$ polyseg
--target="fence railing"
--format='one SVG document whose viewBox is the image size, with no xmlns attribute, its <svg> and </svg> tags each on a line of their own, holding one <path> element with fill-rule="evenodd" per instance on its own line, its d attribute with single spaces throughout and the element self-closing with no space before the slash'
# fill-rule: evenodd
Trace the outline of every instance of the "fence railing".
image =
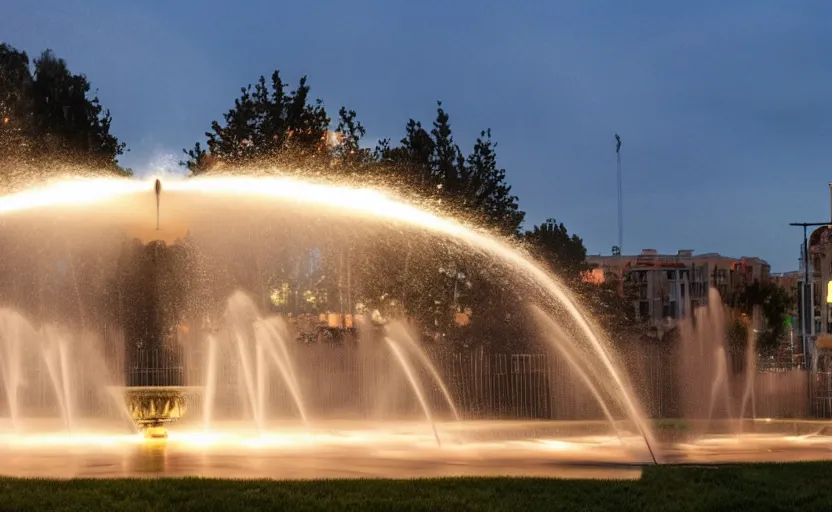
<svg viewBox="0 0 832 512">
<path fill-rule="evenodd" d="M 633 392 L 647 415 L 652 417 L 737 416 L 744 404 L 743 415 L 762 417 L 832 417 L 832 374 L 808 372 L 788 366 L 768 366 L 755 372 L 750 387 L 745 372 L 735 367 L 730 373 L 726 387 L 713 392 L 707 369 L 702 369 L 702 377 L 683 377 L 674 354 L 659 347 L 640 347 L 639 351 L 620 355 L 621 366 Z M 444 346 L 428 346 L 426 351 L 446 386 L 460 415 L 465 418 L 558 419 L 603 419 L 603 412 L 593 394 L 573 368 L 563 359 L 547 353 L 513 353 L 490 352 L 484 349 L 462 350 Z M 382 346 L 364 347 L 349 345 L 326 344 L 294 347 L 292 357 L 306 409 L 321 416 L 349 413 L 362 417 L 410 414 L 419 414 L 420 410 L 410 383 L 394 358 Z M 145 356 L 145 361 L 154 361 L 154 371 L 165 382 L 176 380 L 184 385 L 201 386 L 205 384 L 204 353 L 164 349 L 165 356 Z M 224 358 L 217 370 L 217 400 L 231 412 L 246 392 L 240 363 L 233 356 Z M 276 414 L 292 414 L 295 409 L 285 381 L 271 368 L 266 381 L 267 401 Z M 432 407 L 442 416 L 450 413 L 441 390 L 426 369 L 416 364 L 416 373 Z M 147 382 L 148 370 L 138 367 L 130 381 Z M 612 412 L 620 417 L 624 411 L 612 404 Z"/>
<path fill-rule="evenodd" d="M 619 355 L 620 365 L 646 415 L 653 417 L 736 416 L 745 404 L 744 416 L 771 417 L 832 417 L 832 374 L 807 372 L 796 368 L 763 368 L 753 374 L 753 386 L 748 387 L 747 374 L 732 371 L 726 388 L 713 391 L 705 368 L 700 376 L 682 378 L 674 354 L 656 347 L 640 347 L 638 351 Z M 466 350 L 445 346 L 430 346 L 425 349 L 448 390 L 461 417 L 468 419 L 548 419 L 577 420 L 604 419 L 603 411 L 582 378 L 566 361 L 549 353 L 500 353 L 480 348 Z M 305 411 L 316 417 L 399 418 L 423 414 L 411 384 L 398 362 L 383 345 L 316 344 L 292 346 L 292 359 Z M 297 416 L 297 407 L 284 378 L 273 365 L 267 365 L 263 379 L 247 382 L 236 351 L 228 351 L 216 360 L 216 384 L 213 399 L 215 414 L 233 417 L 248 414 L 255 405 L 249 395 L 253 389 L 266 413 L 273 417 Z M 106 366 L 123 370 L 123 386 L 206 386 L 205 352 L 178 346 L 135 351 L 124 359 L 113 356 Z M 45 411 L 56 409 L 55 386 L 43 365 L 31 365 L 25 369 L 24 383 L 18 391 L 20 410 Z M 85 376 L 87 369 L 76 372 L 73 388 L 77 410 L 93 413 L 113 397 L 98 392 Z M 448 417 L 452 414 L 441 390 L 428 370 L 414 360 L 414 370 L 435 416 Z M 8 395 L 4 389 L 0 390 L 0 416 L 8 409 Z M 612 405 L 612 414 L 623 418 L 623 409 Z M 257 361 L 252 359 L 248 371 L 257 371 Z M 599 386 L 608 397 L 610 386 Z"/>
</svg>

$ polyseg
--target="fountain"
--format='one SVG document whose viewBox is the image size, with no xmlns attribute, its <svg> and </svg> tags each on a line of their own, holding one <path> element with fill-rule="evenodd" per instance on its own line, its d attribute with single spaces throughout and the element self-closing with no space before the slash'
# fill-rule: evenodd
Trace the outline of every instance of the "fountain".
<svg viewBox="0 0 832 512">
<path fill-rule="evenodd" d="M 731 318 L 731 322 L 746 322 L 747 337 L 741 349 L 730 346 L 727 330 L 731 313 L 724 304 L 717 289 L 710 289 L 707 305 L 697 308 L 692 319 L 682 323 L 679 359 L 680 382 L 684 384 L 681 403 L 685 406 L 684 417 L 700 426 L 700 432 L 712 431 L 739 434 L 749 425 L 753 427 L 757 424 L 756 388 L 761 377 L 757 365 L 757 331 L 761 329 L 762 321 L 759 307 L 755 308 L 750 318 L 736 320 Z M 788 385 L 788 380 L 799 374 L 792 370 L 765 375 L 770 380 L 783 381 L 781 385 Z M 783 414 L 775 409 L 769 412 L 779 416 Z M 805 397 L 799 397 L 797 401 L 802 401 Z"/>
<path fill-rule="evenodd" d="M 704 456 L 705 445 L 660 446 L 640 405 L 641 390 L 601 332 L 567 289 L 512 244 L 376 191 L 279 178 L 217 177 L 147 182 L 116 179 L 66 181 L 0 199 L 0 243 L 8 250 L 0 268 L 0 411 L 0 452 L 60 446 L 70 447 L 76 475 L 91 471 L 84 446 L 129 468 L 144 438 L 164 438 L 166 453 L 178 454 L 183 474 L 224 475 L 231 463 L 244 474 L 299 477 L 436 474 L 551 474 L 553 460 L 562 466 L 590 462 L 639 464 Z M 523 335 L 536 342 L 514 348 L 457 345 L 425 330 L 450 315 L 437 306 L 441 287 L 415 286 L 397 274 L 400 264 L 410 269 L 444 266 L 483 269 L 523 294 L 509 312 L 526 321 Z M 713 302 L 684 333 L 685 379 L 697 382 L 685 395 L 686 418 L 735 418 L 764 405 L 753 379 L 754 349 L 749 347 L 743 392 L 736 394 L 729 370 L 721 310 Z M 406 316 L 402 303 L 424 300 L 425 317 L 418 322 Z"/>
</svg>

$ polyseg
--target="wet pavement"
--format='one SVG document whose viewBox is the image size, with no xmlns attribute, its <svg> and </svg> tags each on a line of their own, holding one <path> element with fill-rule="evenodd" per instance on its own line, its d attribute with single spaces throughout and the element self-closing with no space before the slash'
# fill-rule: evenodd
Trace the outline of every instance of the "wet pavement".
<svg viewBox="0 0 832 512">
<path fill-rule="evenodd" d="M 315 426 L 273 426 L 261 435 L 236 425 L 219 426 L 210 433 L 186 428 L 171 428 L 168 440 L 145 440 L 141 435 L 86 428 L 71 434 L 47 428 L 0 430 L 0 474 L 7 476 L 59 478 L 146 477 L 184 477 L 298 479 L 339 478 L 416 478 L 450 476 L 537 476 L 571 478 L 638 478 L 644 465 L 652 462 L 641 437 L 593 434 L 553 436 L 553 432 L 572 425 L 549 422 L 482 422 L 438 425 L 440 445 L 425 424 L 391 424 L 329 423 Z M 824 435 L 769 432 L 739 435 L 708 435 L 655 446 L 659 460 L 668 463 L 718 463 L 817 460 L 832 459 L 832 438 Z"/>
</svg>

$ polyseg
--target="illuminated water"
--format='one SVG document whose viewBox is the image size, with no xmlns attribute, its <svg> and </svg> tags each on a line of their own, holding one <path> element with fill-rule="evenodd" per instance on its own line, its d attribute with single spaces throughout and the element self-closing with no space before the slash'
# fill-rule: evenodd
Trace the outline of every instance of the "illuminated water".
<svg viewBox="0 0 832 512">
<path fill-rule="evenodd" d="M 153 474 L 256 477 L 417 476 L 460 474 L 562 474 L 584 475 L 586 464 L 637 464 L 653 462 L 654 452 L 666 461 L 696 458 L 757 457 L 776 452 L 780 458 L 804 458 L 809 446 L 825 454 L 824 437 L 793 438 L 774 433 L 736 438 L 740 451 L 713 449 L 704 442 L 722 437 L 656 441 L 628 377 L 597 328 L 565 288 L 520 251 L 501 240 L 376 192 L 279 178 L 201 178 L 164 182 L 158 213 L 153 181 L 87 180 L 69 182 L 0 199 L 0 241 L 7 254 L 0 266 L 0 302 L 9 307 L 0 314 L 0 366 L 7 423 L 0 425 L 0 456 L 9 455 L 0 472 L 31 476 L 97 476 Z M 271 313 L 281 301 L 279 279 L 305 280 L 314 259 L 303 259 L 328 243 L 342 254 L 371 258 L 406 247 L 416 263 L 462 254 L 523 290 L 523 307 L 532 311 L 526 332 L 539 334 L 545 350 L 566 363 L 573 376 L 549 380 L 528 354 L 484 364 L 483 352 L 465 359 L 472 366 L 461 379 L 463 359 L 438 363 L 404 322 L 389 322 L 383 327 L 360 323 L 357 350 L 345 343 L 295 343 L 300 320 Z M 126 420 L 126 408 L 113 387 L 124 386 L 186 386 L 199 390 L 186 418 L 171 425 L 166 444 L 148 444 Z M 342 313 L 354 311 L 352 286 L 375 289 L 360 260 L 338 267 L 339 280 L 329 299 Z M 574 400 L 575 420 L 596 414 L 601 421 L 545 421 L 569 396 L 552 399 L 538 397 L 539 389 L 568 394 L 579 388 L 589 393 L 589 401 Z M 135 354 L 157 357 L 173 345 L 181 350 L 181 361 L 147 364 Z M 718 366 L 709 404 L 726 395 Z M 191 311 L 205 311 L 205 319 L 188 317 Z M 506 398 L 509 405 L 485 409 Z M 742 406 L 754 396 L 752 384 Z M 484 405 L 475 397 L 495 397 Z M 527 414 L 537 421 L 517 420 Z"/>
<path fill-rule="evenodd" d="M 681 329 L 682 345 L 679 368 L 682 374 L 680 381 L 686 384 L 684 395 L 685 417 L 711 420 L 715 418 L 735 420 L 741 432 L 741 418 L 756 418 L 755 392 L 757 371 L 756 331 L 760 326 L 760 312 L 755 310 L 747 326 L 748 334 L 742 357 L 742 367 L 736 370 L 729 362 L 729 342 L 726 330 L 726 308 L 717 290 L 712 288 L 709 292 L 708 304 L 695 310 L 693 319 L 683 322 Z"/>
<path fill-rule="evenodd" d="M 86 434 L 67 435 L 58 427 L 52 431 L 45 425 L 38 425 L 39 435 L 0 434 L 0 452 L 5 457 L 0 474 L 28 477 L 113 477 L 192 476 L 234 478 L 312 479 L 317 478 L 401 478 L 451 476 L 538 476 L 580 478 L 638 478 L 642 466 L 632 458 L 632 446 L 643 443 L 639 438 L 598 435 L 556 435 L 565 428 L 557 423 L 504 421 L 437 425 L 444 444 L 437 446 L 432 432 L 422 422 L 410 423 L 329 422 L 313 427 L 272 422 L 264 435 L 245 435 L 241 424 L 220 423 L 222 433 L 206 434 L 201 430 L 173 429 L 167 441 L 148 441 L 139 435 L 114 434 L 93 424 L 85 427 Z M 824 460 L 832 456 L 832 443 L 827 436 L 812 435 L 810 424 L 802 429 L 810 433 L 800 435 L 756 434 L 701 437 L 662 445 L 663 459 L 670 463 L 720 463 Z"/>
</svg>

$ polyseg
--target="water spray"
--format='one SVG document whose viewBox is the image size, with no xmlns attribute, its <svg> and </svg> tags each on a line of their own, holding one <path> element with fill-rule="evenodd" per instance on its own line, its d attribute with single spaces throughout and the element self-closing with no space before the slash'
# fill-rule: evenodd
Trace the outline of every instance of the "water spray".
<svg viewBox="0 0 832 512">
<path fill-rule="evenodd" d="M 155 193 L 156 197 L 157 215 L 157 220 L 156 231 L 160 230 L 160 195 L 162 188 L 160 180 L 156 178 L 155 183 Z"/>
</svg>

